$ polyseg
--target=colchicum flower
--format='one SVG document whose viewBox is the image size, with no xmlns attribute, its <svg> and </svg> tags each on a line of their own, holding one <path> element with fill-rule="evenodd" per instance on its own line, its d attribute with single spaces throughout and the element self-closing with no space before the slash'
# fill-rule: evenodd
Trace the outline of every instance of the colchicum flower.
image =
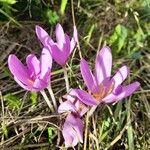
<svg viewBox="0 0 150 150">
<path fill-rule="evenodd" d="M 67 116 L 63 126 L 62 132 L 65 142 L 65 146 L 67 147 L 76 146 L 79 142 L 83 143 L 83 123 L 81 119 L 82 116 L 88 111 L 88 107 L 84 104 L 78 100 L 74 98 L 69 95 L 67 95 L 67 101 L 61 103 L 58 109 L 58 113 L 67 113 Z"/>
<path fill-rule="evenodd" d="M 27 66 L 24 66 L 20 60 L 14 55 L 13 54 L 9 55 L 8 61 L 8 65 L 11 72 L 14 76 L 15 81 L 23 88 L 30 91 L 40 91 L 44 89 L 48 86 L 50 79 L 51 70 L 52 64 L 52 58 L 50 52 L 45 48 L 44 47 L 39 61 L 36 56 L 32 54 L 28 55 L 26 59 L 26 62 Z"/>
<path fill-rule="evenodd" d="M 39 40 L 40 40 L 44 47 L 47 47 L 50 51 L 54 60 L 60 65 L 63 67 L 66 65 L 67 60 L 68 60 L 70 55 L 75 47 L 76 43 L 78 39 L 77 38 L 77 30 L 75 26 L 74 28 L 73 37 L 70 41 L 70 38 L 64 31 L 61 25 L 59 24 L 57 24 L 56 27 L 56 32 L 55 30 L 56 36 L 56 42 L 54 42 L 45 30 L 39 26 L 36 26 L 36 33 Z"/>
<path fill-rule="evenodd" d="M 73 96 L 76 96 L 80 101 L 88 105 L 89 105 L 90 102 L 90 106 L 93 102 L 97 103 L 97 105 L 102 102 L 107 103 L 116 102 L 131 95 L 140 85 L 139 82 L 135 82 L 128 85 L 127 86 L 121 85 L 124 80 L 126 79 L 129 72 L 128 68 L 125 65 L 120 68 L 114 76 L 111 76 L 112 62 L 112 57 L 111 50 L 107 47 L 103 47 L 100 51 L 96 58 L 95 71 L 93 74 L 89 67 L 87 62 L 83 59 L 81 60 L 80 65 L 80 70 L 85 83 L 87 85 L 88 91 L 87 93 L 86 91 L 79 89 L 74 89 L 69 93 Z"/>
<path fill-rule="evenodd" d="M 66 118 L 63 128 L 62 133 L 65 140 L 65 147 L 71 147 L 71 146 L 73 147 L 77 145 L 79 141 L 80 142 L 83 143 L 83 126 L 84 128 L 82 120 L 78 117 L 72 114 L 68 114 L 68 116 Z"/>
</svg>

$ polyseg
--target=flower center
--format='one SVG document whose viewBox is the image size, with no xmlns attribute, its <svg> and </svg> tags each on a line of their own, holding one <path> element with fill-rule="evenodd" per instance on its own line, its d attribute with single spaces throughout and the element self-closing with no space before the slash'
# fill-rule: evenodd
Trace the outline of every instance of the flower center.
<svg viewBox="0 0 150 150">
<path fill-rule="evenodd" d="M 88 107 L 83 103 L 81 102 L 78 101 L 80 100 L 75 99 L 73 103 L 75 105 L 79 105 L 77 106 L 77 110 L 80 114 L 83 110 L 84 109 Z"/>
<path fill-rule="evenodd" d="M 99 88 L 99 92 L 93 93 L 92 94 L 94 98 L 98 101 L 100 101 L 105 97 L 109 95 L 112 91 L 114 87 L 114 83 L 113 81 L 110 85 L 106 86 L 102 83 L 100 84 Z"/>
<path fill-rule="evenodd" d="M 86 105 L 82 103 L 80 103 L 79 106 L 78 111 L 81 112 L 82 112 L 82 110 L 86 108 Z"/>
<path fill-rule="evenodd" d="M 32 72 L 29 79 L 28 78 L 28 82 L 29 86 L 32 86 L 34 83 L 35 78 L 35 74 L 36 73 Z"/>
</svg>

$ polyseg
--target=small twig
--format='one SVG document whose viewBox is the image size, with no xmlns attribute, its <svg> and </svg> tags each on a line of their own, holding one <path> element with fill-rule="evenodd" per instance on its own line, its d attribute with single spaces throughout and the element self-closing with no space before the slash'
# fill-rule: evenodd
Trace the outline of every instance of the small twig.
<svg viewBox="0 0 150 150">
<path fill-rule="evenodd" d="M 91 137 L 95 140 L 96 144 L 96 146 L 97 150 L 99 150 L 99 142 L 97 133 L 96 128 L 96 123 L 94 117 L 95 116 L 92 116 L 92 120 L 93 128 L 93 132 L 94 134 L 91 133 Z"/>
<path fill-rule="evenodd" d="M 73 24 L 76 28 L 76 23 L 75 19 L 74 10 L 73 0 L 71 0 L 71 9 L 73 22 Z M 77 41 L 77 45 L 79 52 L 80 60 L 82 57 L 82 52 L 81 54 L 80 44 L 78 40 Z"/>
<path fill-rule="evenodd" d="M 105 150 L 109 149 L 111 147 L 120 139 L 121 139 L 121 138 L 123 134 L 128 128 L 129 123 L 126 123 L 126 124 L 123 128 L 119 135 L 111 142 L 107 148 L 105 148 Z"/>
<path fill-rule="evenodd" d="M 87 142 L 88 130 L 89 116 L 89 112 L 87 112 L 86 119 L 86 124 L 85 128 L 84 141 L 83 150 L 87 150 Z"/>
<path fill-rule="evenodd" d="M 3 99 L 1 91 L 0 92 L 1 105 L 2 113 L 2 117 L 4 117 L 5 110 L 3 109 L 5 109 L 4 106 Z"/>
<path fill-rule="evenodd" d="M 47 147 L 51 148 L 49 147 L 50 145 L 50 143 L 42 143 L 38 144 L 31 144 L 22 146 L 18 145 L 18 146 L 11 147 L 11 150 L 22 149 L 35 148 Z M 9 150 L 10 148 L 7 149 L 6 147 L 6 150 Z M 51 147 L 52 147 L 52 146 L 51 145 Z"/>
<path fill-rule="evenodd" d="M 41 93 L 46 102 L 49 107 L 52 113 L 53 111 L 54 113 L 54 109 L 53 106 L 49 100 L 49 99 L 46 94 L 44 90 L 42 91 L 41 92 Z"/>
<path fill-rule="evenodd" d="M 89 111 L 89 117 L 92 116 L 97 107 L 98 106 L 93 106 Z"/>
<path fill-rule="evenodd" d="M 95 136 L 95 134 L 94 136 L 91 132 L 89 135 L 91 138 L 92 139 L 96 142 L 96 149 L 99 150 L 99 147 L 98 140 Z"/>
</svg>

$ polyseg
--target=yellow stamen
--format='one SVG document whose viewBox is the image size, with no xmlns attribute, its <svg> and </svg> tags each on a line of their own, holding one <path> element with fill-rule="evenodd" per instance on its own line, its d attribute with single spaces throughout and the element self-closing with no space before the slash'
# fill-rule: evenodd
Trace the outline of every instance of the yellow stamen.
<svg viewBox="0 0 150 150">
<path fill-rule="evenodd" d="M 30 85 L 32 86 L 34 83 L 34 81 L 30 79 L 27 80 L 29 84 Z"/>
<path fill-rule="evenodd" d="M 112 91 L 114 87 L 114 82 L 112 82 L 111 85 L 110 84 L 108 91 L 107 89 L 101 82 L 99 89 L 100 87 L 100 92 L 94 93 L 92 94 L 94 98 L 98 101 L 100 101 L 105 97 L 109 95 Z"/>
<path fill-rule="evenodd" d="M 114 87 L 114 82 L 112 82 L 112 84 L 110 86 L 108 92 L 107 90 L 107 95 L 106 96 L 110 94 L 112 91 Z"/>
<path fill-rule="evenodd" d="M 82 103 L 80 103 L 79 106 L 78 111 L 81 112 L 85 107 L 86 109 L 86 105 Z"/>
</svg>

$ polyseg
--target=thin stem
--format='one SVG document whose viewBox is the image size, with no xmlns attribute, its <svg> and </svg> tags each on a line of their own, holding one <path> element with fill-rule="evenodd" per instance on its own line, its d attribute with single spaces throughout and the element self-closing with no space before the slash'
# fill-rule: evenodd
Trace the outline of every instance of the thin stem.
<svg viewBox="0 0 150 150">
<path fill-rule="evenodd" d="M 71 9 L 73 22 L 73 25 L 76 26 L 75 16 L 74 11 L 74 9 L 73 0 L 71 0 Z M 80 48 L 80 44 L 78 40 L 77 41 L 77 45 L 79 52 L 80 60 L 82 58 L 81 49 Z"/>
<path fill-rule="evenodd" d="M 97 107 L 98 106 L 93 106 L 89 111 L 89 117 L 92 116 Z"/>
<path fill-rule="evenodd" d="M 64 77 L 66 85 L 66 89 L 68 93 L 69 91 L 69 83 L 67 71 L 66 66 L 63 67 L 64 73 Z"/>
<path fill-rule="evenodd" d="M 52 113 L 53 111 L 54 113 L 54 109 L 53 106 L 49 100 L 49 99 L 46 94 L 44 90 L 42 91 L 41 92 L 41 93 L 46 102 L 49 107 Z"/>
<path fill-rule="evenodd" d="M 86 119 L 85 132 L 84 137 L 84 141 L 83 150 L 86 150 L 87 148 L 87 141 L 88 135 L 88 131 L 89 117 L 89 112 L 87 112 Z"/>
<path fill-rule="evenodd" d="M 73 25 L 75 26 L 76 25 L 75 20 L 74 9 L 73 0 L 71 0 L 71 9 L 72 13 Z"/>
<path fill-rule="evenodd" d="M 51 97 L 52 101 L 53 104 L 56 111 L 57 111 L 57 105 L 55 97 L 51 86 L 50 84 L 48 88 L 47 88 Z"/>
</svg>

